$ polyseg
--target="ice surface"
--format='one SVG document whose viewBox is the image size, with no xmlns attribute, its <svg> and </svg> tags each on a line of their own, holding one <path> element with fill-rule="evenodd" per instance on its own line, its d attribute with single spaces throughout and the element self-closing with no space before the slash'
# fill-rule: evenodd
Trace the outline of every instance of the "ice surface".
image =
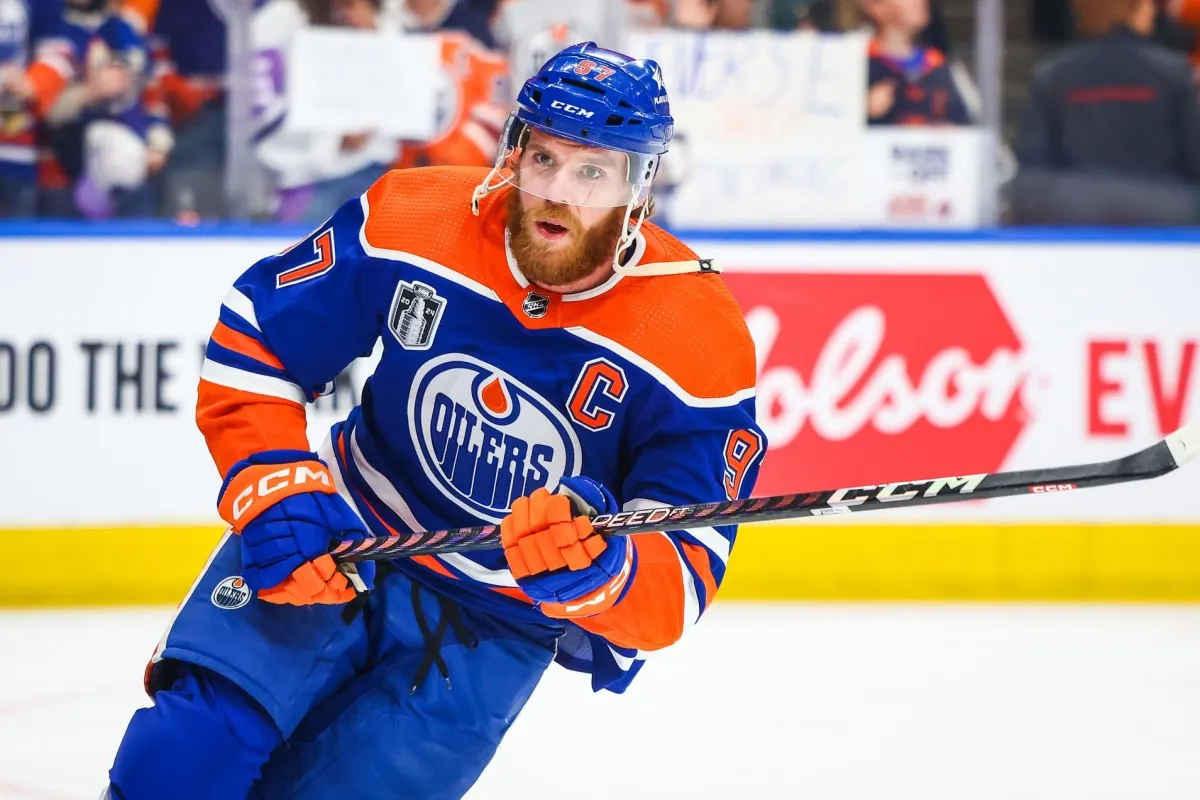
<svg viewBox="0 0 1200 800">
<path fill-rule="evenodd" d="M 801 798 L 819 800 L 1056 800 L 1124 798 L 1175 800 L 1200 797 L 1200 607 L 1143 606 L 887 605 L 760 605 L 720 603 L 680 645 L 653 658 L 626 696 L 592 695 L 583 678 L 554 667 L 471 795 L 471 800 L 581 800 L 623 798 Z M 131 711 L 146 702 L 140 691 L 141 671 L 173 609 L 0 612 L 0 798 L 94 800 Z"/>
</svg>

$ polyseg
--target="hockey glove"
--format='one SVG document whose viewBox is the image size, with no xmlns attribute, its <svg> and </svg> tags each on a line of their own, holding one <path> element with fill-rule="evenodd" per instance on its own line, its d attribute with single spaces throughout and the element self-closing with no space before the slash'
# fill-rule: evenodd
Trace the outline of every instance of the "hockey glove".
<svg viewBox="0 0 1200 800">
<path fill-rule="evenodd" d="M 515 501 L 509 514 L 501 523 L 501 538 L 509 568 L 518 584 L 547 616 L 566 619 L 591 616 L 610 608 L 619 598 L 633 571 L 633 551 L 625 537 L 605 538 L 594 532 L 589 516 L 601 513 L 614 513 L 619 510 L 615 498 L 599 483 L 583 477 L 562 478 L 557 494 L 552 495 L 543 488 Z"/>
<path fill-rule="evenodd" d="M 354 598 L 356 591 L 328 553 L 333 540 L 362 538 L 369 535 L 362 522 L 336 490 L 329 470 L 314 454 L 302 451 L 279 450 L 262 452 L 235 464 L 224 481 L 218 502 L 221 515 L 241 537 L 242 565 L 247 584 L 265 602 L 297 605 L 345 603 Z M 366 562 L 357 565 L 357 574 L 366 589 L 373 585 L 375 564 Z"/>
</svg>

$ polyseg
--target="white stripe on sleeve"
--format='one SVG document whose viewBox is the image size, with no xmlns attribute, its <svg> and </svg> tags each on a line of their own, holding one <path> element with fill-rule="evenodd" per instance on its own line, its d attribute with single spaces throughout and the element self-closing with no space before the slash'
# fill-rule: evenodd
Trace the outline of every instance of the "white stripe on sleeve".
<svg viewBox="0 0 1200 800">
<path fill-rule="evenodd" d="M 684 594 L 684 631 L 697 622 L 701 613 L 697 583 L 698 578 L 693 575 L 685 558 L 670 535 L 665 533 L 658 534 L 667 538 L 675 552 L 682 571 Z M 670 504 L 645 498 L 635 498 L 625 503 L 622 510 L 629 511 L 665 507 Z M 723 562 L 727 560 L 729 548 L 727 540 L 720 536 L 712 527 L 698 530 L 709 532 L 725 544 Z M 713 550 L 703 538 L 697 537 L 708 549 Z M 715 554 L 721 556 L 719 549 Z M 694 529 L 687 532 L 694 534 Z"/>
<path fill-rule="evenodd" d="M 287 400 L 302 406 L 306 404 L 306 396 L 299 386 L 291 382 L 277 377 L 262 375 L 222 364 L 205 358 L 200 378 L 215 384 L 255 394 Z"/>
<path fill-rule="evenodd" d="M 688 534 L 712 552 L 723 564 L 727 564 L 731 548 L 730 542 L 712 526 L 682 530 L 678 532 Z M 624 504 L 622 510 L 631 511 L 656 508 L 669 507 L 671 504 L 645 498 L 635 498 Z"/>
<path fill-rule="evenodd" d="M 637 660 L 644 660 L 641 653 L 636 657 L 632 657 L 626 656 L 619 652 L 609 645 L 609 649 L 619 668 L 623 671 L 629 671 Z"/>
<path fill-rule="evenodd" d="M 222 305 L 244 320 L 256 330 L 261 331 L 256 315 L 252 300 L 235 287 L 231 287 Z"/>
<path fill-rule="evenodd" d="M 698 541 L 705 547 L 716 555 L 723 564 L 727 564 L 731 548 L 729 540 L 712 527 L 703 527 L 678 531 L 687 534 Z"/>
<path fill-rule="evenodd" d="M 682 583 L 684 590 L 683 630 L 685 631 L 699 620 L 701 611 L 697 588 L 697 579 L 690 570 L 686 559 L 673 539 L 667 533 L 661 533 L 671 544 L 679 562 L 682 573 Z"/>
</svg>

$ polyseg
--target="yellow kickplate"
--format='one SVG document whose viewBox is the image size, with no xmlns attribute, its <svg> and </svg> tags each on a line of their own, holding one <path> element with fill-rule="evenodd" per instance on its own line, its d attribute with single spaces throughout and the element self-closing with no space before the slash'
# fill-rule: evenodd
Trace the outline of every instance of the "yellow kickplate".
<svg viewBox="0 0 1200 800">
<path fill-rule="evenodd" d="M 1200 601 L 1200 525 L 1106 524 L 948 524 L 894 525 L 765 523 L 742 527 L 720 595 L 722 599 L 935 600 Z M 182 599 L 224 529 L 219 525 L 0 530 L 0 542 L 10 564 L 0 575 L 0 606 L 48 606 L 173 604 Z"/>
</svg>

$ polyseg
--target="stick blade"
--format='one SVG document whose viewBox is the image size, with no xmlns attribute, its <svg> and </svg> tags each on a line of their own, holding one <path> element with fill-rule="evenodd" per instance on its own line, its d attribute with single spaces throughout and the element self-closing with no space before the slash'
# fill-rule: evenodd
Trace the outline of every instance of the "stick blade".
<svg viewBox="0 0 1200 800">
<path fill-rule="evenodd" d="M 1188 461 L 1200 455 L 1200 422 L 1193 422 L 1188 424 L 1166 437 L 1166 443 L 1178 468 Z"/>
</svg>

